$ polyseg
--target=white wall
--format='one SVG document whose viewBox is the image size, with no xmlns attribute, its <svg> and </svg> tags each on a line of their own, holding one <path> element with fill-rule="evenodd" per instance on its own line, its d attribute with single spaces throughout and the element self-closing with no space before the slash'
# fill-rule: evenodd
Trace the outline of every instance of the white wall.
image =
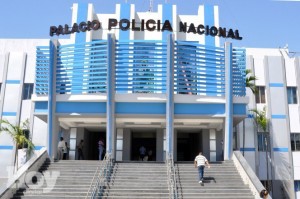
<svg viewBox="0 0 300 199">
<path fill-rule="evenodd" d="M 294 152 L 292 153 L 293 157 L 294 173 L 294 179 L 296 180 L 300 180 L 300 152 Z"/>
<path fill-rule="evenodd" d="M 290 132 L 300 132 L 300 127 L 299 110 L 299 104 L 290 104 L 288 105 L 289 111 L 289 116 L 290 122 L 289 120 L 290 128 Z M 299 102 L 299 99 L 298 100 Z"/>
<path fill-rule="evenodd" d="M 3 82 L 3 75 L 5 62 L 6 56 L 6 54 L 0 54 L 0 82 Z"/>
<path fill-rule="evenodd" d="M 35 116 L 33 120 L 33 124 L 32 139 L 33 143 L 37 146 L 47 146 L 47 139 L 48 141 L 47 132 L 47 123 L 44 121 Z"/>
</svg>

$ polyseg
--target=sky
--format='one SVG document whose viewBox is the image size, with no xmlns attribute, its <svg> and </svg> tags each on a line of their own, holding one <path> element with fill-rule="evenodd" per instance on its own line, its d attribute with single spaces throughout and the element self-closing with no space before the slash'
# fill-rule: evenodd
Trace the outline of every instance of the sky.
<svg viewBox="0 0 300 199">
<path fill-rule="evenodd" d="M 228 39 L 234 46 L 254 48 L 282 48 L 288 46 L 289 52 L 296 52 L 300 55 L 300 0 L 205 0 L 153 0 L 153 11 L 157 11 L 157 5 L 166 2 L 177 5 L 177 13 L 185 15 L 197 15 L 198 5 L 206 4 L 219 6 L 220 27 L 238 29 L 240 34 L 243 38 L 241 41 Z M 94 8 L 96 13 L 115 13 L 115 4 L 120 3 L 131 3 L 136 5 L 136 11 L 143 12 L 149 10 L 150 0 L 0 0 L 0 38 L 46 38 L 50 39 L 49 32 L 49 27 L 64 24 L 71 24 L 71 8 L 73 3 L 94 3 Z"/>
</svg>

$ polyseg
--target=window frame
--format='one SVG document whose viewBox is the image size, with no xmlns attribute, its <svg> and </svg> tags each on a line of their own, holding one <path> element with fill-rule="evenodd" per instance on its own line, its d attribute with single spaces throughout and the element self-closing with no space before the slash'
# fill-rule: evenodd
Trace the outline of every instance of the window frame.
<svg viewBox="0 0 300 199">
<path fill-rule="evenodd" d="M 297 93 L 298 95 L 297 88 L 298 87 L 293 86 L 288 86 L 287 89 L 287 103 L 290 104 L 298 104 L 298 100 Z"/>
<path fill-rule="evenodd" d="M 31 100 L 32 95 L 34 90 L 34 84 L 32 83 L 24 83 L 23 87 L 22 100 Z"/>
<path fill-rule="evenodd" d="M 269 151 L 270 147 L 270 142 L 268 133 L 264 132 L 257 132 L 257 146 L 258 152 L 264 152 Z M 266 148 L 265 143 L 265 136 L 267 139 L 268 148 Z"/>
<path fill-rule="evenodd" d="M 255 100 L 257 104 L 265 104 L 266 102 L 266 90 L 265 86 L 256 86 L 257 92 L 256 94 L 255 92 Z"/>
<path fill-rule="evenodd" d="M 291 151 L 296 151 L 294 152 L 299 151 L 300 151 L 300 133 L 290 133 L 291 149 Z M 298 142 L 298 146 L 297 144 Z"/>
</svg>

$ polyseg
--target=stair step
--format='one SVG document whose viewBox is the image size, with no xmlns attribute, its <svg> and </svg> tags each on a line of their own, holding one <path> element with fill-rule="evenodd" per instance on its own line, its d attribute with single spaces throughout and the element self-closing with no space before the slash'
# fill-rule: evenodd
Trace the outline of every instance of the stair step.
<svg viewBox="0 0 300 199">
<path fill-rule="evenodd" d="M 148 197 L 152 196 L 154 198 L 159 198 L 163 196 L 164 197 L 169 197 L 169 192 L 165 193 L 153 192 L 155 193 L 151 192 L 153 193 L 144 192 L 140 193 L 142 192 L 116 192 L 114 193 L 104 192 L 103 196 L 127 196 L 128 198 L 132 198 L 134 196 L 140 196 L 140 197 L 144 196 L 148 196 Z"/>
<path fill-rule="evenodd" d="M 181 162 L 175 163 L 176 180 L 178 188 L 178 192 L 179 198 L 190 199 L 198 198 L 215 199 L 230 199 L 234 198 L 245 199 L 254 199 L 250 189 L 244 183 L 232 161 L 211 163 L 211 169 L 206 168 L 205 173 L 204 186 L 198 185 L 198 171 L 194 166 L 193 162 Z M 149 162 L 115 162 L 112 172 L 104 189 L 102 198 L 111 199 L 119 199 L 149 199 L 158 198 L 165 199 L 169 198 L 167 167 L 165 163 Z M 45 183 L 41 188 L 34 190 L 30 189 L 23 191 L 19 190 L 14 198 L 31 199 L 40 198 L 44 199 L 77 198 L 85 198 L 91 186 L 93 178 L 99 176 L 94 173 L 103 165 L 101 161 L 84 161 L 64 160 L 57 162 L 46 162 L 39 170 L 50 171 L 60 171 L 60 174 L 56 180 L 54 188 L 48 193 L 43 193 L 43 191 L 50 190 Z"/>
<path fill-rule="evenodd" d="M 45 199 L 64 199 L 68 198 L 70 199 L 74 198 L 79 199 L 84 199 L 87 197 L 83 196 L 73 196 L 75 195 L 71 196 L 65 195 L 60 196 L 54 195 L 42 195 L 44 196 L 38 195 L 32 195 L 28 196 L 15 196 L 10 199 L 42 199 L 40 198 Z"/>
<path fill-rule="evenodd" d="M 128 199 L 128 196 L 104 196 L 101 198 L 106 199 Z M 152 199 L 156 197 L 150 196 L 131 196 L 130 199 Z M 169 196 L 161 196 L 158 198 L 163 199 L 169 199 Z"/>
</svg>

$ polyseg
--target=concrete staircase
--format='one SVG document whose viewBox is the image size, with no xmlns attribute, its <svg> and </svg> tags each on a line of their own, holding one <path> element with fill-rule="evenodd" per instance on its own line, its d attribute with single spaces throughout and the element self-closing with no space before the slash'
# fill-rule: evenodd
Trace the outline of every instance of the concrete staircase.
<svg viewBox="0 0 300 199">
<path fill-rule="evenodd" d="M 167 175 L 167 169 L 165 163 L 151 162 L 116 162 L 112 173 L 110 181 L 108 185 L 104 191 L 102 198 L 127 199 L 151 199 L 158 198 L 165 199 L 169 198 L 168 184 Z"/>
<path fill-rule="evenodd" d="M 245 199 L 255 199 L 248 185 L 245 185 L 242 180 L 242 179 L 234 165 L 233 161 L 225 161 L 221 162 L 211 163 L 211 167 L 209 170 L 206 166 L 204 173 L 204 183 L 199 185 L 198 180 L 198 170 L 194 166 L 193 162 L 175 163 L 178 191 L 179 198 L 188 199 L 192 198 L 215 199 L 230 199 L 234 198 Z"/>
<path fill-rule="evenodd" d="M 55 187 L 51 190 L 47 185 L 47 181 L 44 181 L 44 184 L 40 188 L 34 189 L 29 184 L 29 188 L 25 189 L 19 189 L 14 196 L 13 199 L 33 199 L 37 198 L 41 199 L 46 199 L 77 198 L 85 198 L 89 189 L 91 183 L 95 172 L 100 164 L 100 161 L 74 160 L 61 160 L 52 164 L 48 159 L 39 170 L 44 174 L 49 171 L 51 172 L 55 172 L 59 171 L 60 173 L 57 179 L 54 183 Z M 37 181 L 39 182 L 41 178 Z"/>
<path fill-rule="evenodd" d="M 176 177 L 179 198 L 186 199 L 200 198 L 207 199 L 230 199 L 234 198 L 245 199 L 255 199 L 248 186 L 244 184 L 232 161 L 221 162 L 211 163 L 211 169 L 205 168 L 204 181 L 203 185 L 198 183 L 198 172 L 192 162 L 175 163 Z M 165 199 L 169 198 L 167 170 L 166 166 L 164 162 L 115 162 L 111 175 L 102 193 L 101 198 L 110 199 L 151 199 L 158 198 Z M 47 160 L 39 170 L 44 173 L 51 172 L 61 172 L 54 184 L 54 189 L 49 189 L 46 180 L 41 187 L 34 189 L 31 184 L 28 189 L 19 189 L 12 199 L 33 199 L 38 198 L 47 199 L 78 198 L 85 198 L 89 189 L 97 167 L 100 166 L 100 161 L 85 161 L 64 160 L 53 163 Z"/>
</svg>

